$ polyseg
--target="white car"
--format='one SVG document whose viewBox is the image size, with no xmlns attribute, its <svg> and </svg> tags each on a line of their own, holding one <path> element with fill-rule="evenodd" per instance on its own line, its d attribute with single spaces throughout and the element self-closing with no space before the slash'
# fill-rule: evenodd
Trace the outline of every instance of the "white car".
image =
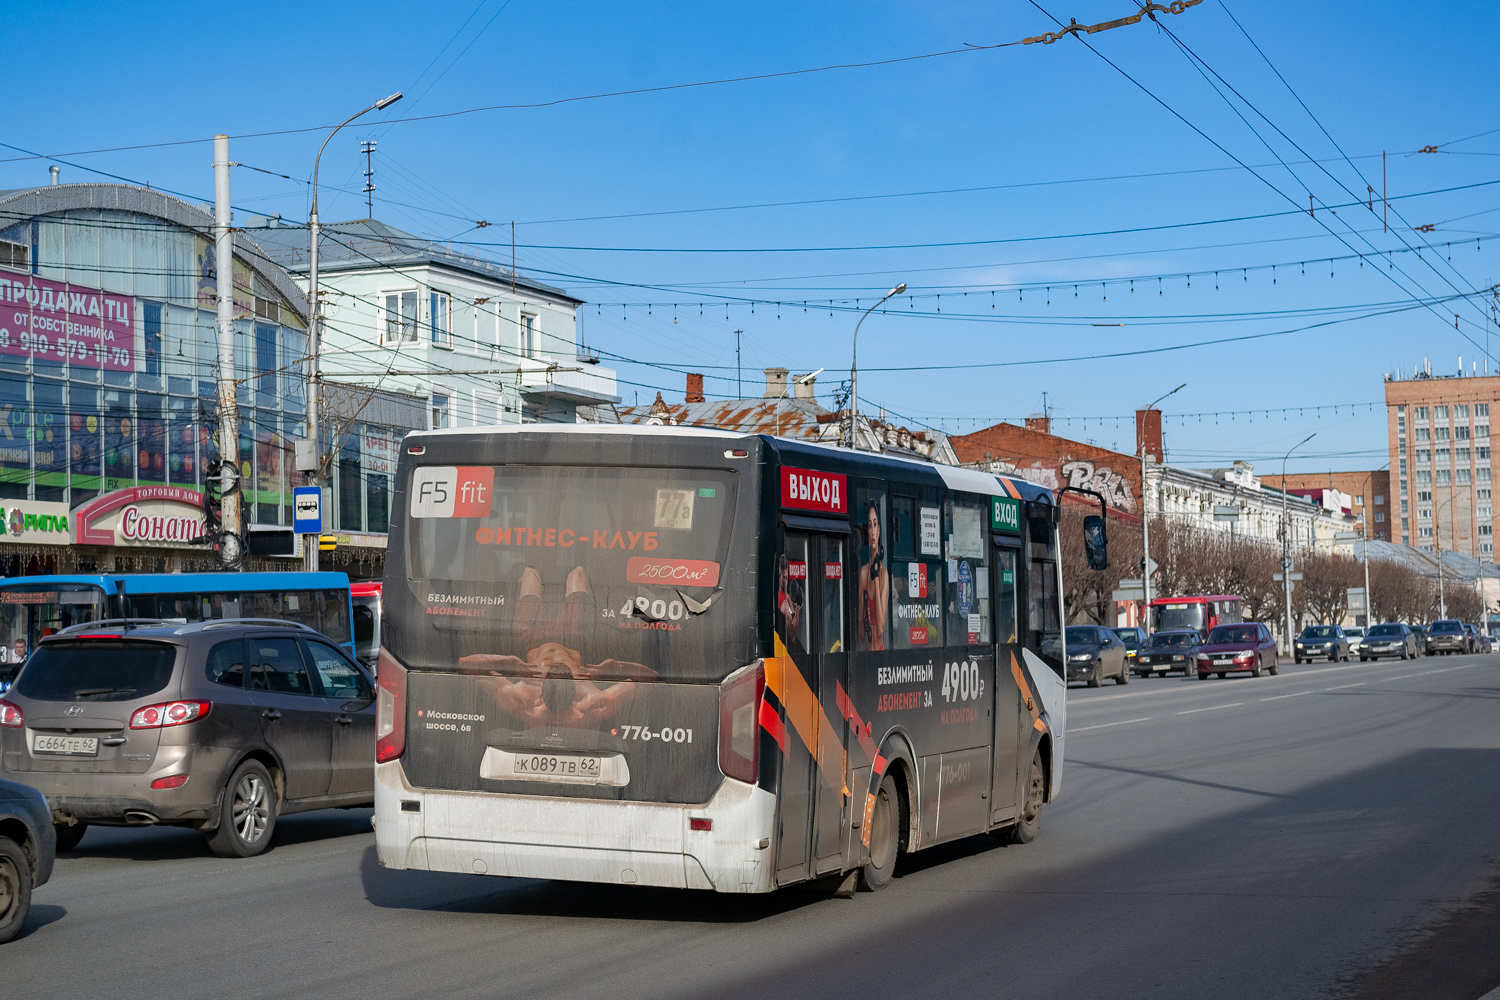
<svg viewBox="0 0 1500 1000">
<path fill-rule="evenodd" d="M 1365 635 L 1365 629 L 1360 627 L 1352 627 L 1344 630 L 1349 646 L 1351 656 L 1358 654 L 1363 643 Z"/>
</svg>

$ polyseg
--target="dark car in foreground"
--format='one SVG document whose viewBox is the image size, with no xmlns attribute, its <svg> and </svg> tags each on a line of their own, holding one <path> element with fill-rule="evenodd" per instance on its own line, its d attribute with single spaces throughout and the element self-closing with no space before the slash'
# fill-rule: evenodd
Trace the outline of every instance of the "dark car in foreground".
<svg viewBox="0 0 1500 1000">
<path fill-rule="evenodd" d="M 1276 640 L 1266 624 L 1247 622 L 1214 627 L 1195 655 L 1196 667 L 1200 679 L 1207 680 L 1211 673 L 1223 679 L 1229 672 L 1247 672 L 1258 678 L 1264 671 L 1274 675 L 1278 673 L 1279 663 Z"/>
<path fill-rule="evenodd" d="M 1125 644 L 1127 668 L 1132 670 L 1136 667 L 1141 646 L 1145 643 L 1147 636 L 1145 629 L 1138 627 L 1118 627 L 1111 630 Z"/>
<path fill-rule="evenodd" d="M 1105 678 L 1113 678 L 1117 684 L 1128 684 L 1130 671 L 1127 665 L 1124 642 L 1109 629 L 1097 626 L 1068 626 L 1065 631 L 1067 663 L 1067 681 L 1084 681 L 1091 687 L 1099 687 Z"/>
<path fill-rule="evenodd" d="M 1401 659 L 1416 658 L 1419 648 L 1416 635 L 1410 627 L 1402 623 L 1380 623 L 1369 628 L 1359 650 L 1360 661 L 1377 660 L 1382 657 L 1397 657 Z"/>
<path fill-rule="evenodd" d="M 1427 649 L 1430 654 L 1464 654 L 1473 652 L 1474 643 L 1469 630 L 1462 621 L 1448 619 L 1433 621 L 1427 628 Z"/>
<path fill-rule="evenodd" d="M 1163 630 L 1153 633 L 1142 646 L 1137 657 L 1137 672 L 1139 676 L 1146 677 L 1158 673 L 1164 674 L 1177 671 L 1187 676 L 1195 669 L 1194 658 L 1202 637 L 1195 629 Z"/>
<path fill-rule="evenodd" d="M 1331 661 L 1347 661 L 1350 657 L 1351 645 L 1342 628 L 1336 625 L 1317 625 L 1305 627 L 1294 643 L 1294 661 L 1298 663 L 1316 658 L 1325 658 Z"/>
<path fill-rule="evenodd" d="M 24 784 L 0 779 L 0 943 L 9 941 L 19 933 L 29 911 L 33 889 L 49 881 L 55 858 L 55 841 L 48 804 L 40 792 Z"/>
<path fill-rule="evenodd" d="M 76 846 L 88 826 L 184 825 L 204 831 L 215 854 L 245 858 L 267 849 L 278 816 L 296 811 L 372 805 L 375 714 L 373 685 L 345 651 L 312 629 L 291 622 L 241 619 L 183 624 L 109 621 L 76 626 L 41 640 L 0 705 L 0 754 L 4 775 L 38 789 L 48 797 L 60 851 Z"/>
</svg>

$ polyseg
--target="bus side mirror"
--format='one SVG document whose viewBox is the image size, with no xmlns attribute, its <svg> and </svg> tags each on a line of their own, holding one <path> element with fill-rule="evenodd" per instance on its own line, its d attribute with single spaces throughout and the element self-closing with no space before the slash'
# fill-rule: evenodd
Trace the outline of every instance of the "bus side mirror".
<svg viewBox="0 0 1500 1000">
<path fill-rule="evenodd" d="M 1087 515 L 1083 521 L 1083 539 L 1089 568 L 1093 570 L 1106 570 L 1109 565 L 1107 550 L 1107 535 L 1104 517 L 1097 515 Z"/>
</svg>

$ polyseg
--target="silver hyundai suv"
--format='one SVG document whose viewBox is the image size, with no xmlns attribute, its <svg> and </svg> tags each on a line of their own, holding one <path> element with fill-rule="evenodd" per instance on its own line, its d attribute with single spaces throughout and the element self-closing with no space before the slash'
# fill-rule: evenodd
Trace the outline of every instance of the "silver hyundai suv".
<svg viewBox="0 0 1500 1000">
<path fill-rule="evenodd" d="M 186 825 L 204 831 L 215 854 L 243 858 L 266 850 L 278 815 L 323 808 L 367 806 L 373 804 L 374 696 L 370 677 L 344 650 L 314 630 L 291 622 L 241 619 L 185 624 L 112 620 L 73 627 L 41 640 L 0 704 L 0 775 L 38 788 L 50 803 L 60 852 L 75 847 L 88 826 Z"/>
</svg>

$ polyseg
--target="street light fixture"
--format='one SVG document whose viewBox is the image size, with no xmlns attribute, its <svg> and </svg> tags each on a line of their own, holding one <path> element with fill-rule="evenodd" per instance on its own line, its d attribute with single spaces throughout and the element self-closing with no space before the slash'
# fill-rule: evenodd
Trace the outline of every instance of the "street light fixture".
<svg viewBox="0 0 1500 1000">
<path fill-rule="evenodd" d="M 1287 463 L 1291 453 L 1317 435 L 1315 431 L 1291 447 L 1283 458 L 1283 470 L 1281 478 L 1281 487 L 1283 495 L 1283 556 L 1281 561 L 1285 604 L 1285 634 L 1284 639 L 1288 654 L 1292 651 L 1293 644 L 1291 594 L 1291 575 L 1292 563 L 1289 552 L 1290 536 L 1290 528 L 1288 508 Z"/>
<path fill-rule="evenodd" d="M 308 389 L 309 437 L 311 442 L 313 467 L 310 478 L 310 485 L 318 485 L 322 463 L 319 437 L 318 394 L 320 359 L 320 315 L 318 257 L 320 229 L 318 207 L 318 179 L 321 157 L 328 143 L 341 128 L 371 111 L 383 110 L 401 99 L 404 94 L 397 92 L 379 100 L 346 119 L 330 131 L 320 147 L 316 157 L 312 180 L 311 203 L 309 218 L 310 245 L 309 292 L 309 351 L 312 367 Z M 318 545 L 309 543 L 305 547 L 304 568 L 311 571 L 318 570 Z"/>
<path fill-rule="evenodd" d="M 1141 506 L 1143 541 L 1142 580 L 1145 613 L 1147 617 L 1146 626 L 1148 630 L 1150 625 L 1149 608 L 1151 597 L 1149 542 L 1149 512 L 1146 470 L 1146 456 L 1144 435 L 1138 427 L 1138 447 L 1141 465 L 1140 485 L 1141 489 Z M 1148 413 L 1164 400 L 1186 387 L 1185 382 L 1149 404 L 1143 412 Z"/>
<path fill-rule="evenodd" d="M 907 286 L 905 282 L 900 282 L 874 304 L 864 311 L 856 325 L 854 332 L 851 353 L 851 402 L 850 445 L 853 450 L 858 450 L 857 427 L 857 338 L 860 326 L 868 315 L 891 298 L 906 291 Z"/>
</svg>

